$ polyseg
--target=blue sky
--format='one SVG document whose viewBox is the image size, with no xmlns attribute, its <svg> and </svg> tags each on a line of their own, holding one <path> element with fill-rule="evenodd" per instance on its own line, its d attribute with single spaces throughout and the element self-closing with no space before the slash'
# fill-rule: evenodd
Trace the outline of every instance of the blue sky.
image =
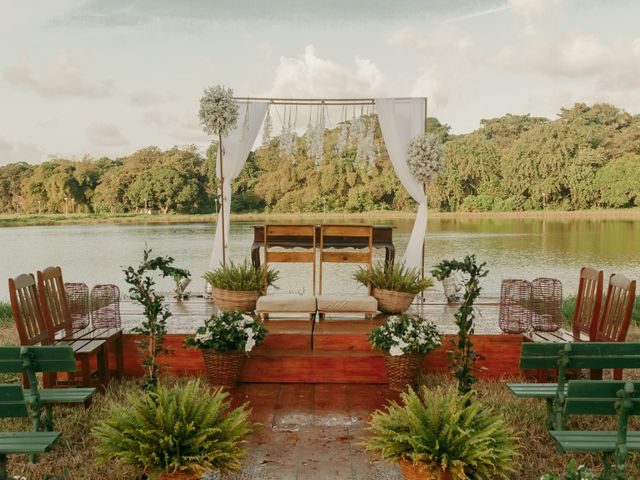
<svg viewBox="0 0 640 480">
<path fill-rule="evenodd" d="M 633 113 L 640 113 L 640 2 L 633 0 L 445 0 L 363 1 L 329 0 L 181 1 L 166 0 L 120 1 L 0 1 L 0 164 L 23 160 L 37 163 L 50 157 L 119 156 L 148 145 L 166 146 L 207 143 L 197 120 L 198 101 L 205 86 L 221 83 L 234 88 L 237 95 L 305 96 L 429 96 L 431 113 L 450 125 L 456 134 L 476 129 L 480 120 L 510 113 L 554 117 L 560 107 L 579 102 L 609 101 Z"/>
</svg>

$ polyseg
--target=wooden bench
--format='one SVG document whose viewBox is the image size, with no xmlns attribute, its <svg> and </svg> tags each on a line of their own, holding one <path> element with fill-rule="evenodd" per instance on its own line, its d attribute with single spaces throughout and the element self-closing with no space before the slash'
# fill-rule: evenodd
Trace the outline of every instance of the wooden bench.
<svg viewBox="0 0 640 480">
<path fill-rule="evenodd" d="M 558 383 L 539 383 L 507 384 L 508 388 L 518 397 L 533 398 L 543 398 L 547 400 L 547 404 L 550 424 L 557 430 L 562 430 L 563 424 L 567 384 L 567 371 L 574 369 L 596 369 L 611 368 L 615 369 L 630 368 L 640 368 L 640 343 L 598 342 L 579 342 L 575 343 L 523 343 L 521 352 L 520 369 L 557 369 Z"/>
<path fill-rule="evenodd" d="M 0 480 L 9 480 L 7 469 L 7 456 L 11 454 L 28 454 L 34 456 L 48 451 L 58 439 L 62 435 L 58 432 L 41 432 L 0 432 Z M 17 385 L 0 385 L 0 418 L 26 417 L 30 417 L 22 387 Z"/>
<path fill-rule="evenodd" d="M 617 474 L 624 475 L 625 462 L 630 451 L 640 451 L 640 432 L 636 431 L 628 432 L 628 421 L 630 416 L 640 415 L 640 382 L 608 381 L 569 381 L 564 408 L 565 415 L 618 415 L 617 430 L 607 431 L 550 431 L 560 452 L 600 452 L 604 453 L 605 473 L 611 473 L 612 462 Z"/>
<path fill-rule="evenodd" d="M 25 399 L 32 409 L 33 431 L 39 431 L 43 429 L 53 431 L 53 406 L 64 404 L 81 404 L 87 406 L 96 391 L 96 388 L 39 388 L 36 374 L 61 371 L 66 372 L 76 370 L 76 362 L 72 348 L 65 346 L 0 346 L 0 373 L 24 373 L 27 378 L 28 388 L 24 389 Z M 45 413 L 43 418 L 42 412 L 43 408 Z"/>
</svg>

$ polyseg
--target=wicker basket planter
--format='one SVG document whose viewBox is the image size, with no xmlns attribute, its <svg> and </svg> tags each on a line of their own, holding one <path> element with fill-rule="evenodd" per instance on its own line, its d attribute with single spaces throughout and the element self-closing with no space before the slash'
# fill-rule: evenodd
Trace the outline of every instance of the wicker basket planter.
<svg viewBox="0 0 640 480">
<path fill-rule="evenodd" d="M 425 355 L 420 353 L 406 354 L 398 356 L 393 356 L 384 352 L 384 361 L 387 372 L 389 389 L 393 391 L 404 391 L 408 385 L 414 385 L 417 379 L 418 374 L 421 370 Z"/>
<path fill-rule="evenodd" d="M 215 303 L 221 311 L 233 311 L 237 310 L 243 312 L 251 312 L 255 311 L 257 300 L 260 294 L 256 291 L 238 291 L 222 289 L 212 287 L 213 298 Z"/>
<path fill-rule="evenodd" d="M 415 294 L 408 293 L 377 288 L 372 288 L 372 295 L 378 300 L 378 308 L 382 313 L 397 314 L 405 312 L 409 308 L 415 297 Z"/>
<path fill-rule="evenodd" d="M 174 473 L 164 473 L 157 477 L 157 480 L 197 480 L 201 478 L 201 476 L 196 474 L 191 473 L 179 472 Z"/>
<path fill-rule="evenodd" d="M 245 357 L 245 353 L 240 351 L 232 351 L 223 353 L 219 353 L 211 349 L 203 349 L 201 351 L 203 356 L 206 369 L 207 381 L 213 386 L 234 387 L 237 383 L 241 372 Z"/>
<path fill-rule="evenodd" d="M 451 474 L 447 471 L 443 472 L 439 470 L 435 470 L 420 464 L 412 464 L 402 460 L 399 464 L 403 476 L 405 480 L 451 480 Z"/>
</svg>

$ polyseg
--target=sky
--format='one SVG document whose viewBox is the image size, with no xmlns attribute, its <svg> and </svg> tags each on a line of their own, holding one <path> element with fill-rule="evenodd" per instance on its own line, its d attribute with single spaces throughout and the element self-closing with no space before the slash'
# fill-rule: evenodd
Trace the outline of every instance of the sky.
<svg viewBox="0 0 640 480">
<path fill-rule="evenodd" d="M 610 102 L 634 114 L 640 113 L 640 1 L 636 0 L 231 0 L 109 0 L 82 0 L 30 1 L 0 0 L 0 164 L 24 161 L 35 163 L 51 158 L 119 157 L 151 144 L 163 148 L 193 144 L 203 147 L 209 142 L 198 123 L 198 103 L 204 87 L 221 84 L 232 88 L 237 96 L 321 97 L 383 97 L 428 96 L 429 114 L 450 125 L 453 133 L 465 133 L 478 128 L 481 119 L 512 113 L 555 118 L 560 108 L 579 102 Z"/>
</svg>

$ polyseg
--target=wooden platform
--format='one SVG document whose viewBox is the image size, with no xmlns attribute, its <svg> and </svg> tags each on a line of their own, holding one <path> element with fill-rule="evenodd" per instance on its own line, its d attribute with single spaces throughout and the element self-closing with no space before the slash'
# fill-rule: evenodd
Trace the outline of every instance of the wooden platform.
<svg viewBox="0 0 640 480">
<path fill-rule="evenodd" d="M 255 349 L 246 360 L 241 377 L 241 382 L 272 383 L 332 383 L 383 384 L 387 382 L 382 353 L 372 350 L 367 338 L 369 332 L 384 320 L 370 321 L 351 319 L 347 320 L 328 320 L 317 323 L 313 351 L 310 345 L 310 322 L 306 320 L 270 320 L 265 323 L 270 332 L 264 343 Z M 481 368 L 480 376 L 486 378 L 499 378 L 521 374 L 518 365 L 522 335 L 474 335 L 475 350 L 484 358 L 477 363 Z M 166 335 L 166 344 L 174 353 L 162 360 L 172 375 L 191 375 L 204 373 L 204 365 L 200 351 L 183 347 L 182 342 L 187 334 L 178 333 Z M 142 375 L 142 358 L 135 343 L 137 335 L 125 334 L 125 375 L 133 376 Z M 453 348 L 449 341 L 452 335 L 446 335 L 442 347 L 426 356 L 424 367 L 426 371 L 446 371 L 447 351 Z"/>
</svg>

